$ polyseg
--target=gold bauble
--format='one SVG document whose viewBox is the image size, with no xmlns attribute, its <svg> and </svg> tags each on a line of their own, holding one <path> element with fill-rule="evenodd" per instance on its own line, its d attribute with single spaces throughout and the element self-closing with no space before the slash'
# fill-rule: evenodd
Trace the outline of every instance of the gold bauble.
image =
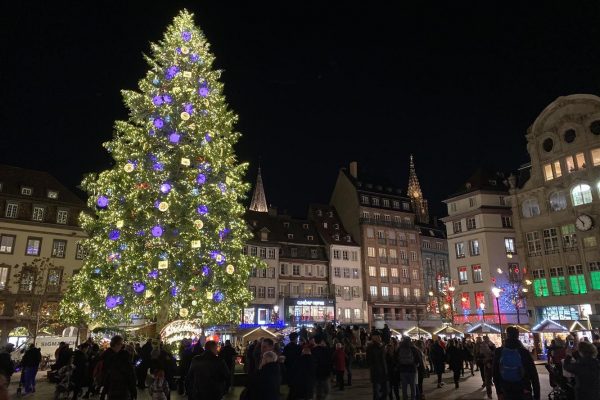
<svg viewBox="0 0 600 400">
<path fill-rule="evenodd" d="M 185 121 L 189 120 L 190 116 L 190 114 L 189 113 L 184 111 L 180 115 L 181 119 Z"/>
<path fill-rule="evenodd" d="M 184 46 L 180 48 L 182 54 L 188 54 L 189 52 L 189 48 L 188 48 Z"/>
<path fill-rule="evenodd" d="M 188 316 L 189 314 L 189 310 L 186 308 L 181 308 L 179 311 L 179 315 L 184 318 Z"/>
<path fill-rule="evenodd" d="M 164 212 L 168 210 L 169 206 L 170 205 L 166 202 L 160 202 L 158 206 L 159 211 Z"/>
<path fill-rule="evenodd" d="M 228 266 L 227 264 L 226 270 L 227 274 L 231 274 L 230 275 L 234 273 L 235 269 L 233 265 L 229 264 Z"/>
<path fill-rule="evenodd" d="M 202 229 L 204 225 L 202 220 L 200 220 L 198 219 L 193 222 L 195 228 L 200 229 Z"/>
<path fill-rule="evenodd" d="M 124 166 L 124 170 L 128 173 L 132 172 L 135 169 L 134 164 L 130 163 L 126 163 Z"/>
</svg>

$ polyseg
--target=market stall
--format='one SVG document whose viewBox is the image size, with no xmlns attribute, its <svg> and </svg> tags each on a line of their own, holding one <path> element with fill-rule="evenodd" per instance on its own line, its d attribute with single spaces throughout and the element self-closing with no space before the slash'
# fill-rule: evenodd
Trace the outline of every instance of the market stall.
<svg viewBox="0 0 600 400">
<path fill-rule="evenodd" d="M 198 340 L 202 334 L 202 329 L 199 320 L 177 320 L 171 322 L 164 326 L 160 333 L 161 340 L 165 343 L 170 344 L 181 341 L 183 339 L 187 339 Z"/>
<path fill-rule="evenodd" d="M 245 344 L 252 341 L 268 337 L 274 339 L 278 337 L 278 335 L 263 327 L 257 327 L 245 333 L 242 337 L 242 343 Z"/>
<path fill-rule="evenodd" d="M 576 340 L 578 342 L 583 340 L 586 336 L 591 343 L 593 340 L 591 327 L 589 327 L 589 321 L 584 321 L 584 324 L 580 321 L 574 321 L 569 328 L 569 330 Z"/>
<path fill-rule="evenodd" d="M 543 344 L 543 348 L 546 349 L 551 341 L 557 337 L 563 339 L 561 340 L 566 340 L 566 338 L 569 334 L 569 330 L 564 326 L 552 320 L 546 319 L 538 324 L 532 328 L 532 332 L 540 336 L 539 342 Z"/>
<path fill-rule="evenodd" d="M 419 327 L 416 327 L 416 326 L 406 330 L 403 334 L 412 338 L 410 339 L 421 339 L 419 338 L 431 339 L 433 335 L 429 332 Z"/>
<path fill-rule="evenodd" d="M 502 345 L 501 329 L 497 325 L 493 324 L 489 324 L 485 322 L 481 322 L 474 325 L 467 329 L 465 333 L 470 334 L 473 338 L 486 336 L 498 347 Z"/>
<path fill-rule="evenodd" d="M 454 338 L 460 338 L 464 336 L 464 333 L 451 325 L 444 325 L 434 330 L 433 330 L 432 334 L 441 337 L 445 339 Z"/>
<path fill-rule="evenodd" d="M 519 339 L 524 346 L 526 348 L 531 352 L 532 352 L 535 346 L 534 335 L 528 327 L 529 326 L 523 325 L 509 325 L 516 327 L 519 331 Z"/>
</svg>

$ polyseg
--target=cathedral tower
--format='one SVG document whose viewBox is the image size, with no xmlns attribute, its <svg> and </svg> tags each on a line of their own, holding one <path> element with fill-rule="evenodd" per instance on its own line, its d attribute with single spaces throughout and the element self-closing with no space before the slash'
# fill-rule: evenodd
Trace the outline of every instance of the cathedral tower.
<svg viewBox="0 0 600 400">
<path fill-rule="evenodd" d="M 429 224 L 429 219 L 428 204 L 426 199 L 424 199 L 423 194 L 421 190 L 418 178 L 415 169 L 413 156 L 411 153 L 410 157 L 408 190 L 407 193 L 411 200 L 414 212 L 416 213 L 418 223 Z"/>
</svg>

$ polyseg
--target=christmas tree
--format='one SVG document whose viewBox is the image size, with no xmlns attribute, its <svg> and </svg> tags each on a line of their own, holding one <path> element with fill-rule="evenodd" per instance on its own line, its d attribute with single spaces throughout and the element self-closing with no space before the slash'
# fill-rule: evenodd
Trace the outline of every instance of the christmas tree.
<svg viewBox="0 0 600 400">
<path fill-rule="evenodd" d="M 82 213 L 80 223 L 90 237 L 82 243 L 87 254 L 82 270 L 73 278 L 61 305 L 62 318 L 69 322 L 93 321 L 97 324 L 127 323 L 133 317 L 156 318 L 159 328 L 170 320 L 200 318 L 205 325 L 239 320 L 241 308 L 252 299 L 246 285 L 251 267 L 261 265 L 256 258 L 242 254 L 243 245 L 250 235 L 243 219 L 244 208 L 240 202 L 250 187 L 241 180 L 247 166 L 237 162 L 233 148 L 240 135 L 232 130 L 237 117 L 228 109 L 219 80 L 220 71 L 211 69 L 215 57 L 209 51 L 209 44 L 200 29 L 194 25 L 192 14 L 183 10 L 168 29 L 163 40 L 151 45 L 152 57 L 146 57 L 151 69 L 139 83 L 139 91 L 123 91 L 124 101 L 130 112 L 129 121 L 116 121 L 114 137 L 104 145 L 115 161 L 112 169 L 85 177 L 82 184 L 89 196 L 88 205 L 96 214 Z"/>
</svg>

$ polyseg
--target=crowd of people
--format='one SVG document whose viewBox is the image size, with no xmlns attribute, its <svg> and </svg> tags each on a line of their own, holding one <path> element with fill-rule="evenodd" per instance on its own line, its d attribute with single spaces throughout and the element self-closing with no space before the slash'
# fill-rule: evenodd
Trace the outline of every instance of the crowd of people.
<svg viewBox="0 0 600 400">
<path fill-rule="evenodd" d="M 459 388 L 462 377 L 479 375 L 488 398 L 492 398 L 493 386 L 500 400 L 540 400 L 540 383 L 536 366 L 530 353 L 519 340 L 519 332 L 516 327 L 507 327 L 502 346 L 497 348 L 487 336 L 461 339 L 437 337 L 429 340 L 392 337 L 387 326 L 380 330 L 373 329 L 368 334 L 364 329 L 328 326 L 316 328 L 311 332 L 304 328 L 296 332 L 291 332 L 284 342 L 270 337 L 248 342 L 244 349 L 234 348 L 230 342 L 220 343 L 213 341 L 183 339 L 179 345 L 177 358 L 158 340 L 149 339 L 145 344 L 127 344 L 121 336 L 114 336 L 105 350 L 90 339 L 73 350 L 65 343 L 61 343 L 55 353 L 54 374 L 58 391 L 69 391 L 73 400 L 97 395 L 102 400 L 135 400 L 140 390 L 148 390 L 152 400 L 170 400 L 173 389 L 193 400 L 219 400 L 232 389 L 237 357 L 242 363 L 245 380 L 235 383 L 244 387 L 239 400 L 281 400 L 281 385 L 287 386 L 287 400 L 326 400 L 331 390 L 343 391 L 352 384 L 352 367 L 357 355 L 362 355 L 369 372 L 374 400 L 410 400 L 425 400 L 423 381 L 433 375 L 432 381 L 439 389 L 444 385 L 443 374 L 451 370 L 455 389 Z M 557 398 L 581 400 L 600 400 L 600 337 L 594 335 L 593 341 L 555 340 L 549 345 L 547 367 L 550 372 L 550 383 L 560 394 Z M 20 365 L 22 371 L 20 382 L 25 394 L 35 392 L 35 377 L 42 357 L 38 348 L 31 344 L 24 353 Z M 7 399 L 6 388 L 15 369 L 8 346 L 0 355 L 0 400 Z"/>
</svg>

